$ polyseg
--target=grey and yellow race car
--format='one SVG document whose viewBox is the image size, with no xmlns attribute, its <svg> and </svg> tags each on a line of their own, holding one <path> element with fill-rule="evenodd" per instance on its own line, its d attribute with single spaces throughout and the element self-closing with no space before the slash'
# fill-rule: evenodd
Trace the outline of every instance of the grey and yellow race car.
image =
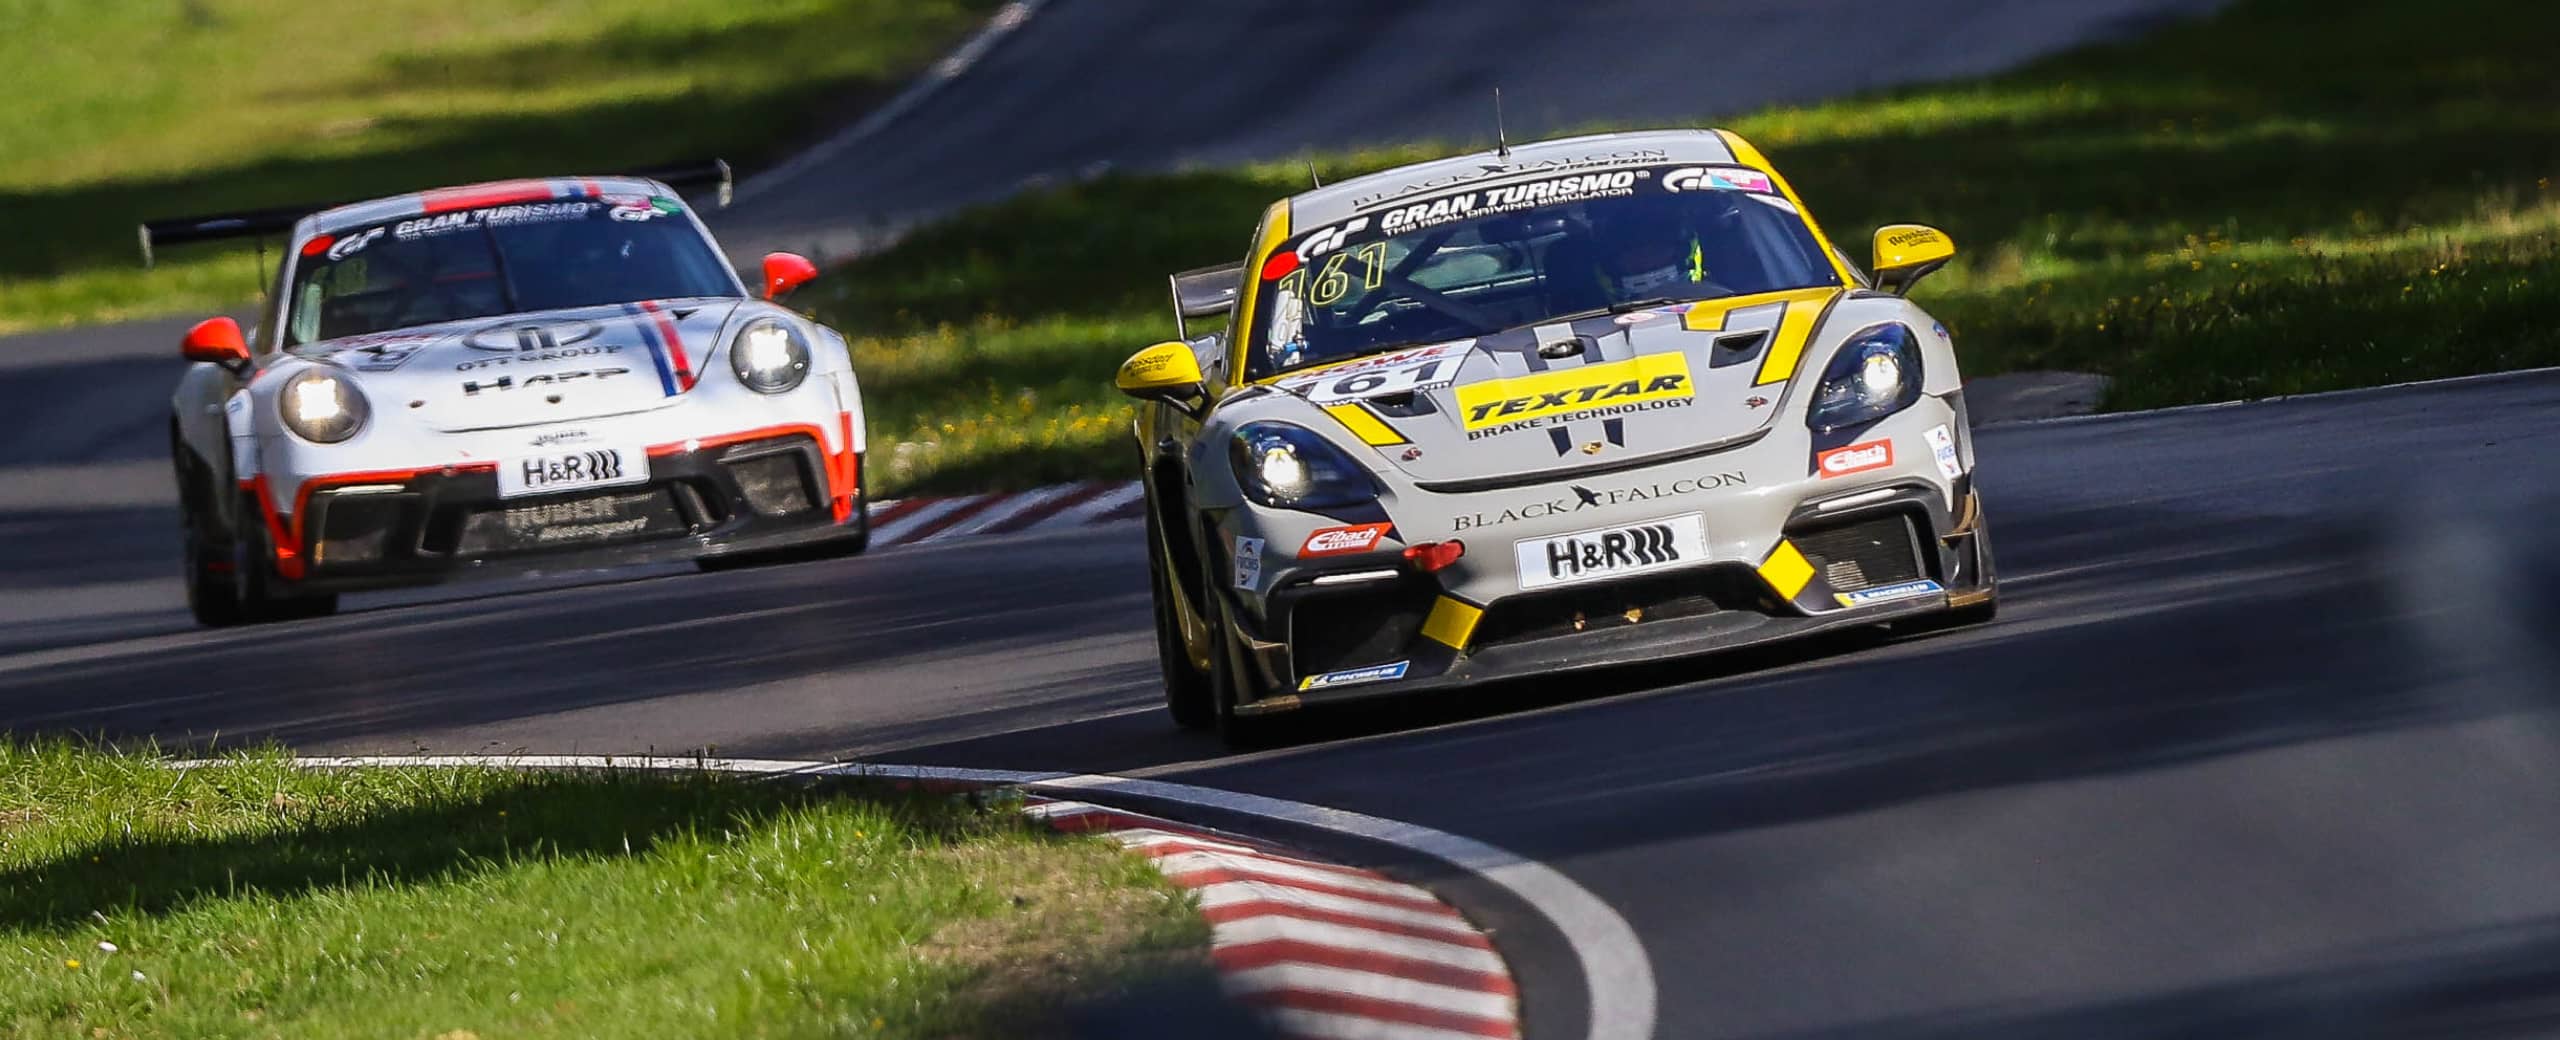
<svg viewBox="0 0 2560 1040">
<path fill-rule="evenodd" d="M 1903 293 L 1954 255 L 1946 234 L 1913 224 L 1876 231 L 1870 274 L 1834 247 L 1789 184 L 1754 147 L 1732 132 L 1679 130 L 1578 137 L 1413 165 L 1301 193 L 1268 208 L 1244 263 L 1172 276 L 1184 338 L 1140 351 L 1118 371 L 1118 388 L 1148 403 L 1139 416 L 1158 642 L 1172 716 L 1242 740 L 1261 717 L 1325 700 L 1416 691 L 1720 650 L 1884 621 L 1983 621 L 1995 610 L 1994 573 L 1951 336 Z"/>
</svg>

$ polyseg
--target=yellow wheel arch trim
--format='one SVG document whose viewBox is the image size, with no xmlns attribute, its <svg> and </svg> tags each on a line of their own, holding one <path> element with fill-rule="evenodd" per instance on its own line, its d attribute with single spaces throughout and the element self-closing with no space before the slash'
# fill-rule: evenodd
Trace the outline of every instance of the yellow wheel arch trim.
<svg viewBox="0 0 2560 1040">
<path fill-rule="evenodd" d="M 1465 649 L 1484 613 L 1483 609 L 1452 597 L 1442 596 L 1437 600 L 1422 626 L 1421 635 L 1457 650 Z"/>
<path fill-rule="evenodd" d="M 1767 560 L 1758 568 L 1758 572 L 1782 600 L 1791 601 L 1808 585 L 1815 574 L 1815 568 L 1791 542 L 1782 539 Z"/>
</svg>

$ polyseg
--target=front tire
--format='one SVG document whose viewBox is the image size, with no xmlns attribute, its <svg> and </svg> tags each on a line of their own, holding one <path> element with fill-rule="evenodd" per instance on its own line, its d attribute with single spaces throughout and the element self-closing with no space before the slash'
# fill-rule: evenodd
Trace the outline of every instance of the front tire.
<svg viewBox="0 0 2560 1040">
<path fill-rule="evenodd" d="M 272 571 L 273 547 L 263 524 L 251 524 L 251 520 L 262 515 L 258 501 L 250 494 L 241 495 L 236 515 L 245 530 L 232 539 L 234 594 L 243 623 L 258 624 L 328 617 L 338 611 L 339 597 L 335 594 L 292 595 L 283 591 Z"/>
<path fill-rule="evenodd" d="M 1147 539 L 1151 595 L 1156 642 L 1168 713 L 1179 728 L 1198 730 L 1216 726 L 1219 713 L 1213 695 L 1211 676 L 1194 667 L 1175 616 L 1174 587 L 1165 567 L 1166 548 L 1153 508 L 1147 512 Z"/>
<path fill-rule="evenodd" d="M 199 625 L 210 628 L 234 627 L 252 621 L 239 596 L 237 584 L 231 571 L 236 556 L 231 540 L 220 531 L 215 519 L 206 515 L 202 478 L 192 475 L 182 461 L 180 465 L 180 504 L 183 545 L 182 571 L 188 608 Z"/>
</svg>

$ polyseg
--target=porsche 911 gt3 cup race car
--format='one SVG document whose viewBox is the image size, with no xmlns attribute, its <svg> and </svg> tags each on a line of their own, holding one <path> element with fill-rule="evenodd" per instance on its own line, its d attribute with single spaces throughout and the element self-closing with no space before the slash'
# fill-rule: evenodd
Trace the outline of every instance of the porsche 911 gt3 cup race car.
<svg viewBox="0 0 2560 1040">
<path fill-rule="evenodd" d="M 671 183 L 729 187 L 726 164 L 710 163 L 644 176 L 494 182 L 347 204 L 152 222 L 141 229 L 146 260 L 155 244 L 282 234 L 287 245 L 253 335 L 225 316 L 195 325 L 182 344 L 191 365 L 174 394 L 170 439 L 183 512 L 187 598 L 198 621 L 215 626 L 326 614 L 343 591 L 422 583 L 537 564 L 695 560 L 707 565 L 861 550 L 868 536 L 863 489 L 864 422 L 859 388 L 840 334 L 773 302 L 817 274 L 809 260 L 779 252 L 763 260 L 763 299 L 755 299 Z"/>
<path fill-rule="evenodd" d="M 1255 718 L 1319 700 L 1418 690 L 1695 653 L 1896 620 L 1986 620 L 1994 610 L 1994 577 L 1955 356 L 1947 330 L 1902 294 L 1954 255 L 1947 235 L 1912 224 L 1877 231 L 1871 275 L 1834 247 L 1781 175 L 1744 139 L 1724 131 L 1662 131 L 1573 138 L 1410 166 L 1299 194 L 1267 210 L 1245 263 L 1172 277 L 1184 341 L 1155 345 L 1125 362 L 1117 385 L 1150 404 L 1139 416 L 1160 655 L 1173 717 L 1235 736 Z M 1195 336 L 1189 323 L 1225 315 L 1226 328 Z"/>
</svg>

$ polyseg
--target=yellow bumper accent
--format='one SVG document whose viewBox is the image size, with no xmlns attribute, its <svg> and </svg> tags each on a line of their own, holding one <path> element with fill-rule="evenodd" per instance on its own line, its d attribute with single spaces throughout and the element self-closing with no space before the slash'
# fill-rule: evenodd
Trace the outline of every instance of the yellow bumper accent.
<svg viewBox="0 0 2560 1040">
<path fill-rule="evenodd" d="M 1781 599 L 1791 601 L 1807 586 L 1815 574 L 1815 569 L 1791 542 L 1781 540 L 1777 548 L 1757 570 Z"/>
<path fill-rule="evenodd" d="M 1368 445 L 1387 446 L 1406 444 L 1408 440 L 1376 414 L 1357 401 L 1324 406 L 1325 411 Z"/>
<path fill-rule="evenodd" d="M 1481 608 L 1447 596 L 1439 598 L 1420 629 L 1422 635 L 1451 648 L 1461 650 L 1465 649 L 1483 615 Z"/>
</svg>

